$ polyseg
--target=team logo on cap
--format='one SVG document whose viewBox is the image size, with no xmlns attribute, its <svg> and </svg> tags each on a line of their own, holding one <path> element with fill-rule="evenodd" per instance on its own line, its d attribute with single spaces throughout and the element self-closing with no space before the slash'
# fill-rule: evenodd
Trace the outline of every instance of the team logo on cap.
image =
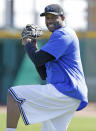
<svg viewBox="0 0 96 131">
<path fill-rule="evenodd" d="M 45 8 L 45 12 L 54 12 L 54 9 L 51 7 L 49 6 Z"/>
</svg>

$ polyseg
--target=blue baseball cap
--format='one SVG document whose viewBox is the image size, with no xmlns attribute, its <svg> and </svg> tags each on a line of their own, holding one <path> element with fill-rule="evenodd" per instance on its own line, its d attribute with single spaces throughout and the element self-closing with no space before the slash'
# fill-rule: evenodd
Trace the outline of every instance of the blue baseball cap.
<svg viewBox="0 0 96 131">
<path fill-rule="evenodd" d="M 44 16 L 48 13 L 61 16 L 64 16 L 64 12 L 62 7 L 60 5 L 56 4 L 52 4 L 47 6 L 46 5 L 44 12 L 40 14 L 40 16 Z"/>
</svg>

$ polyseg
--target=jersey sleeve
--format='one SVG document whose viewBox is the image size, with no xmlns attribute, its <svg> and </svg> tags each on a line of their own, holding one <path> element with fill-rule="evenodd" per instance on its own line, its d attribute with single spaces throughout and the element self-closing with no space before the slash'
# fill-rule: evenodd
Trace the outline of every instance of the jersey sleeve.
<svg viewBox="0 0 96 131">
<path fill-rule="evenodd" d="M 55 32 L 51 35 L 51 36 L 48 42 L 49 43 L 47 43 L 40 49 L 52 55 L 56 58 L 56 60 L 60 58 L 61 56 L 65 54 L 65 52 L 71 43 L 72 41 L 72 37 L 68 34 L 66 33 L 65 35 L 63 32 L 59 31 Z"/>
</svg>

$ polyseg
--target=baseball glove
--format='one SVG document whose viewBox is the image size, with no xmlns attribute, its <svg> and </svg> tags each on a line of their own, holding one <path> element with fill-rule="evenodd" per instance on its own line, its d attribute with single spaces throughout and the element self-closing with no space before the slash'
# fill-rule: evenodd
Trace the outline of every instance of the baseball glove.
<svg viewBox="0 0 96 131">
<path fill-rule="evenodd" d="M 21 34 L 21 38 L 24 39 L 25 38 L 29 38 L 33 40 L 35 40 L 39 38 L 39 37 L 43 35 L 43 31 L 42 31 L 41 27 L 40 27 L 37 25 L 31 24 L 27 24 L 25 28 L 23 30 Z"/>
</svg>

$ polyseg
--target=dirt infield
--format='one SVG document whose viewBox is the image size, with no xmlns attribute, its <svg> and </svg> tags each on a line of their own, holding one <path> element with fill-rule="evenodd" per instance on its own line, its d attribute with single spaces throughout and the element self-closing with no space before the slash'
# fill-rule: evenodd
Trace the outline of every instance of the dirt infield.
<svg viewBox="0 0 96 131">
<path fill-rule="evenodd" d="M 90 117 L 96 117 L 96 102 L 92 102 L 94 103 L 89 103 L 87 107 L 84 109 L 80 111 L 77 111 L 75 114 L 75 116 L 79 116 L 83 117 L 81 116 Z M 0 112 L 5 113 L 6 113 L 6 106 L 0 106 Z"/>
<path fill-rule="evenodd" d="M 96 117 L 96 102 L 91 102 L 93 103 L 89 103 L 87 107 L 80 111 L 77 111 L 75 114 L 75 116 L 83 116 L 88 117 L 86 116 L 91 117 Z"/>
<path fill-rule="evenodd" d="M 0 113 L 6 113 L 6 108 L 7 110 L 6 106 L 0 106 Z"/>
</svg>

